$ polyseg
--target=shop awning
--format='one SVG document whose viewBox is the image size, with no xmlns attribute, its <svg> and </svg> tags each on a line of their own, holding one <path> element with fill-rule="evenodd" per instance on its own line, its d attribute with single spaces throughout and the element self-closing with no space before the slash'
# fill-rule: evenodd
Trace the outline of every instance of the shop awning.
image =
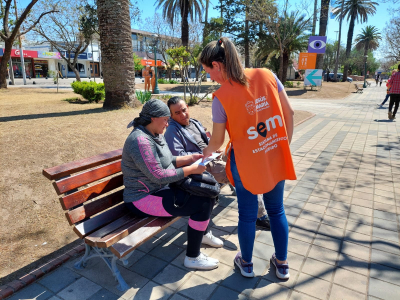
<svg viewBox="0 0 400 300">
<path fill-rule="evenodd" d="M 37 52 L 38 51 L 23 50 L 24 56 L 24 58 L 36 58 L 38 57 Z M 19 58 L 20 56 L 20 50 L 18 49 L 12 49 L 11 52 L 11 57 L 15 58 Z M 2 50 L 1 52 L 2 56 L 4 52 L 4 49 L 0 49 Z"/>
<path fill-rule="evenodd" d="M 150 66 L 155 66 L 155 60 L 149 59 L 142 59 L 141 62 L 142 65 L 147 66 L 147 65 Z M 157 61 L 157 66 L 163 66 L 165 65 L 162 61 L 158 60 Z"/>
</svg>

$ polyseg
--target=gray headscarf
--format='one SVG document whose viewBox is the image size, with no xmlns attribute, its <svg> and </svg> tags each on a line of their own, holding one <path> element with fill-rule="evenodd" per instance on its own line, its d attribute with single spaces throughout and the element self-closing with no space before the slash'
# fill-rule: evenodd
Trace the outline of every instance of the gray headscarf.
<svg viewBox="0 0 400 300">
<path fill-rule="evenodd" d="M 169 117 L 170 115 L 170 111 L 168 107 L 165 103 L 160 100 L 156 99 L 152 99 L 147 102 L 144 105 L 141 112 L 139 113 L 139 117 L 136 118 L 128 124 L 127 128 L 129 128 L 133 126 L 135 128 L 139 126 L 140 125 L 145 126 L 151 123 L 151 118 L 158 117 Z"/>
</svg>

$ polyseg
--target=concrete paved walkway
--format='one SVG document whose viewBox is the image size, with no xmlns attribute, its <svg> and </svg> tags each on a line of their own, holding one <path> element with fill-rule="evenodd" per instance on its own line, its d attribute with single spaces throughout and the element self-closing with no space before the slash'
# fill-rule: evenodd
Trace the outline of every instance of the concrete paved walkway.
<svg viewBox="0 0 400 300">
<path fill-rule="evenodd" d="M 220 260 L 221 264 L 218 269 L 211 271 L 193 271 L 183 268 L 187 219 L 182 219 L 152 240 L 141 246 L 131 258 L 128 265 L 121 268 L 122 274 L 132 288 L 124 293 L 119 292 L 109 270 L 101 260 L 90 260 L 85 270 L 79 271 L 73 268 L 74 261 L 70 261 L 45 277 L 14 295 L 9 299 L 79 299 L 169 299 L 173 300 L 188 299 L 361 299 L 400 299 L 400 258 L 399 239 L 400 217 L 400 122 L 388 122 L 386 109 L 377 109 L 376 104 L 382 101 L 385 95 L 385 88 L 370 87 L 362 94 L 353 94 L 345 100 L 291 100 L 295 109 L 312 111 L 317 115 L 296 128 L 294 138 L 291 146 L 298 176 L 298 181 L 287 182 L 284 202 L 290 226 L 289 253 L 288 257 L 291 276 L 290 281 L 282 282 L 276 278 L 269 261 L 274 250 L 270 232 L 257 231 L 253 260 L 257 277 L 250 279 L 243 278 L 233 266 L 233 258 L 238 250 L 237 227 L 237 203 L 235 197 L 229 196 L 227 189 L 213 215 L 213 233 L 225 240 L 225 247 L 221 249 L 205 248 L 204 252 Z"/>
</svg>

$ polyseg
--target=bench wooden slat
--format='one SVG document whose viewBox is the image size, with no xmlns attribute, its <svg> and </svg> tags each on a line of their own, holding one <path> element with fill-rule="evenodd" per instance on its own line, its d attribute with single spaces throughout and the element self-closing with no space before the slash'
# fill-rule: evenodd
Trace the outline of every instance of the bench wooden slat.
<svg viewBox="0 0 400 300">
<path fill-rule="evenodd" d="M 124 204 L 120 204 L 115 207 L 79 224 L 74 226 L 73 231 L 82 239 L 88 235 L 116 220 L 130 213 L 130 211 L 126 208 Z"/>
<path fill-rule="evenodd" d="M 96 197 L 100 195 L 122 186 L 123 184 L 123 174 L 109 179 L 87 188 L 68 195 L 60 198 L 60 202 L 64 210 L 66 210 L 74 207 Z"/>
<path fill-rule="evenodd" d="M 134 233 L 129 235 L 115 243 L 110 248 L 111 252 L 117 256 L 118 258 L 122 258 L 150 239 L 156 234 L 180 219 L 180 217 L 159 217 L 150 223 L 142 227 L 137 229 Z"/>
<path fill-rule="evenodd" d="M 121 158 L 122 154 L 122 149 L 115 150 L 88 158 L 68 163 L 58 166 L 45 169 L 42 172 L 45 177 L 51 180 L 55 180 L 69 175 L 80 171 L 95 167 L 99 165 L 107 163 Z"/>
<path fill-rule="evenodd" d="M 134 235 L 136 235 L 136 230 L 153 222 L 158 217 L 144 217 L 146 218 L 137 217 L 132 214 L 123 217 L 113 222 L 102 228 L 97 232 L 95 232 L 85 238 L 85 243 L 91 246 L 95 246 L 101 248 L 107 248 L 127 236 L 131 233 L 135 232 Z"/>
<path fill-rule="evenodd" d="M 54 187 L 58 195 L 59 195 L 72 190 L 106 177 L 112 175 L 116 173 L 121 172 L 121 160 L 105 165 L 103 165 L 93 170 L 88 171 L 84 173 L 79 174 L 54 182 Z"/>
<path fill-rule="evenodd" d="M 89 203 L 85 205 L 77 207 L 77 208 L 69 210 L 66 214 L 67 219 L 70 225 L 72 225 L 78 222 L 90 217 L 119 203 L 123 201 L 123 189 L 116 192 L 105 197 Z"/>
</svg>

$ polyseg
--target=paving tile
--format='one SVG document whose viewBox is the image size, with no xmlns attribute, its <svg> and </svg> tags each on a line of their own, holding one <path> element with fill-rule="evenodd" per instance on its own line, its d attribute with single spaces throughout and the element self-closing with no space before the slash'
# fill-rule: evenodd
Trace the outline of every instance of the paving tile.
<svg viewBox="0 0 400 300">
<path fill-rule="evenodd" d="M 231 270 L 226 279 L 222 281 L 221 285 L 231 289 L 244 295 L 249 296 L 252 292 L 256 285 L 259 279 L 256 277 L 250 278 L 246 278 L 241 275 L 239 271 L 237 271 Z"/>
<path fill-rule="evenodd" d="M 327 224 L 331 226 L 337 227 L 340 228 L 344 228 L 346 224 L 346 220 L 344 219 L 339 218 L 331 216 L 325 215 L 323 219 L 322 218 L 322 223 Z"/>
<path fill-rule="evenodd" d="M 214 300 L 229 299 L 236 300 L 236 299 L 240 300 L 244 300 L 248 298 L 247 297 L 232 290 L 224 287 L 223 286 L 219 286 L 213 294 L 210 300 Z"/>
<path fill-rule="evenodd" d="M 341 239 L 343 235 L 343 231 L 344 231 L 342 228 L 334 227 L 331 226 L 326 224 L 321 224 L 319 229 L 317 233 L 322 234 L 331 237 Z"/>
<path fill-rule="evenodd" d="M 351 222 L 360 223 L 367 225 L 372 225 L 372 216 L 361 215 L 353 212 L 350 212 L 348 218 Z"/>
<path fill-rule="evenodd" d="M 237 228 L 238 223 L 239 222 L 230 220 L 223 218 L 219 218 L 215 223 L 216 230 L 217 229 L 222 230 L 231 233 Z"/>
<path fill-rule="evenodd" d="M 150 281 L 142 288 L 139 291 L 135 296 L 134 299 L 137 300 L 165 300 L 169 298 L 173 293 L 173 291 L 168 289 L 165 287 L 161 286 L 154 282 Z"/>
<path fill-rule="evenodd" d="M 322 213 L 318 213 L 313 211 L 305 210 L 304 210 L 300 213 L 299 218 L 300 218 L 316 222 L 318 222 L 322 219 L 323 215 Z M 309 202 L 308 204 L 310 204 Z"/>
<path fill-rule="evenodd" d="M 58 293 L 57 296 L 58 296 L 64 299 L 75 300 L 83 300 L 87 299 L 99 291 L 102 287 L 99 285 L 83 277 L 82 277 Z"/>
<path fill-rule="evenodd" d="M 369 285 L 369 295 L 377 297 L 382 299 L 389 300 L 397 299 L 400 294 L 400 286 L 385 282 L 378 279 L 372 278 L 370 278 Z"/>
<path fill-rule="evenodd" d="M 342 242 L 341 239 L 337 239 L 332 237 L 321 234 L 317 234 L 313 243 L 315 245 L 329 249 L 338 252 L 340 248 Z"/>
<path fill-rule="evenodd" d="M 143 252 L 136 249 L 137 250 L 134 250 L 132 254 L 127 261 L 129 263 L 123 267 L 129 268 L 130 267 L 135 263 L 141 259 L 146 253 Z M 119 266 L 123 266 L 123 263 L 121 261 L 117 261 L 117 263 Z"/>
<path fill-rule="evenodd" d="M 226 278 L 229 272 L 234 268 L 233 264 L 227 265 L 220 263 L 218 267 L 218 268 L 211 270 L 207 271 L 199 270 L 195 271 L 195 274 L 199 276 L 203 277 L 214 282 L 218 283 Z M 254 269 L 255 274 L 256 272 L 255 270 L 257 266 L 257 273 L 263 273 L 268 263 L 269 262 L 261 260 L 255 257 L 253 257 Z M 261 261 L 263 263 L 258 263 Z"/>
<path fill-rule="evenodd" d="M 376 227 L 373 227 L 373 230 L 372 235 L 376 237 L 384 238 L 384 239 L 392 241 L 398 243 L 399 241 L 399 236 L 397 231 L 393 231 L 380 228 Z"/>
<path fill-rule="evenodd" d="M 141 260 L 136 263 L 131 267 L 129 269 L 149 279 L 151 279 L 159 273 L 168 263 L 168 262 L 162 260 L 150 255 L 145 255 Z M 149 266 L 153 266 L 151 268 L 147 267 Z"/>
<path fill-rule="evenodd" d="M 400 270 L 400 256 L 398 256 L 394 254 L 381 251 L 376 249 L 372 249 L 371 257 L 371 261 Z"/>
<path fill-rule="evenodd" d="M 281 285 L 265 280 L 262 279 L 255 289 L 252 295 L 253 298 L 260 299 L 282 300 L 286 300 L 290 291 L 291 290 Z"/>
<path fill-rule="evenodd" d="M 316 222 L 304 219 L 298 218 L 294 225 L 294 227 L 297 227 L 306 230 L 314 232 L 317 231 L 317 230 L 319 226 L 319 222 Z"/>
<path fill-rule="evenodd" d="M 332 194 L 332 197 L 331 195 L 330 200 L 346 203 L 348 203 L 348 205 L 351 201 L 351 196 L 348 196 L 340 194 Z"/>
<path fill-rule="evenodd" d="M 313 277 L 303 273 L 301 273 L 298 279 L 296 284 L 295 289 L 306 294 L 310 295 L 319 299 L 326 299 L 329 290 L 330 284 L 329 282 Z"/>
<path fill-rule="evenodd" d="M 313 258 L 320 261 L 333 265 L 335 265 L 337 259 L 338 253 L 335 251 L 330 250 L 325 248 L 314 245 L 313 245 L 308 256 L 308 257 Z"/>
<path fill-rule="evenodd" d="M 190 276 L 193 272 L 184 270 L 172 265 L 169 265 L 163 269 L 157 276 L 153 278 L 153 281 L 169 289 L 174 291 L 178 289 Z"/>
<path fill-rule="evenodd" d="M 98 299 L 105 300 L 116 300 L 121 299 L 119 296 L 111 292 L 106 289 L 103 288 L 91 296 L 88 300 L 100 300 Z"/>
<path fill-rule="evenodd" d="M 377 218 L 374 218 L 373 221 L 373 226 L 376 227 L 397 232 L 398 230 L 397 222 L 392 222 L 390 221 Z"/>
<path fill-rule="evenodd" d="M 296 192 L 297 186 L 290 194 L 289 198 L 287 199 L 292 199 L 300 201 L 307 201 L 311 193 L 312 192 L 306 193 L 300 193 Z M 300 186 L 299 188 L 301 188 Z"/>
<path fill-rule="evenodd" d="M 301 209 L 291 206 L 286 206 L 284 203 L 284 207 L 286 215 L 289 215 L 297 217 L 300 214 L 301 210 Z"/>
<path fill-rule="evenodd" d="M 314 196 L 310 196 L 309 201 L 308 199 L 308 203 L 313 203 L 324 206 L 327 206 L 330 200 L 328 199 Z"/>
<path fill-rule="evenodd" d="M 162 243 L 163 243 L 163 240 L 161 239 L 156 238 L 152 238 L 145 243 L 138 247 L 137 249 L 142 252 L 147 253 Z M 182 220 L 183 219 L 179 219 L 179 220 L 172 224 L 171 226 Z M 184 220 L 186 223 L 187 225 L 187 220 Z"/>
<path fill-rule="evenodd" d="M 336 209 L 329 207 L 328 207 L 325 212 L 325 215 L 327 215 L 338 218 L 347 219 L 348 213 L 348 212 L 342 210 Z"/>
<path fill-rule="evenodd" d="M 222 263 L 233 266 L 233 261 L 236 255 L 239 250 L 239 248 L 234 249 L 223 247 L 225 248 L 219 248 L 213 253 L 212 257 L 219 260 L 221 264 Z M 274 247 L 265 244 L 261 244 L 265 246 L 263 251 L 269 251 L 273 253 L 272 251 L 274 251 Z M 182 260 L 177 262 L 178 264 L 183 265 L 183 262 L 184 256 L 183 256 Z M 261 252 L 256 254 L 258 255 L 266 255 Z M 253 250 L 253 255 L 255 255 L 254 252 Z"/>
<path fill-rule="evenodd" d="M 352 203 L 354 205 L 356 205 L 368 208 L 373 208 L 373 201 L 363 199 L 355 198 L 353 196 Z"/>
<path fill-rule="evenodd" d="M 398 221 L 396 219 L 396 214 L 388 212 L 378 210 L 374 210 L 373 215 L 374 218 L 378 218 L 383 219 L 394 222 Z"/>
<path fill-rule="evenodd" d="M 340 267 L 351 271 L 357 273 L 367 276 L 368 274 L 368 262 L 357 257 L 349 256 L 344 254 L 340 254 L 338 259 L 337 264 Z"/>
<path fill-rule="evenodd" d="M 211 281 L 204 278 L 196 275 L 195 274 L 187 280 L 179 289 L 179 293 L 183 295 L 197 300 L 207 299 L 217 287 L 217 285 Z"/>
<path fill-rule="evenodd" d="M 287 259 L 289 263 L 290 267 L 290 270 L 294 269 L 295 270 L 300 270 L 301 266 L 302 265 L 305 258 L 304 256 L 291 252 L 289 248 L 288 256 L 287 254 Z"/>
<path fill-rule="evenodd" d="M 372 201 L 373 199 L 373 195 L 369 193 L 359 192 L 360 191 L 356 191 L 353 193 L 353 197 L 354 197 L 358 198 Z"/>
<path fill-rule="evenodd" d="M 42 279 L 38 281 L 38 282 L 49 290 L 55 293 L 56 293 L 63 289 L 67 286 L 74 282 L 81 277 L 80 275 L 76 273 L 65 267 L 61 267 L 47 275 Z M 62 280 L 59 279 L 62 278 Z"/>
<path fill-rule="evenodd" d="M 341 253 L 352 256 L 369 261 L 370 251 L 369 245 L 361 246 L 363 245 L 355 244 L 350 242 L 344 241 L 342 245 Z"/>
<path fill-rule="evenodd" d="M 364 294 L 367 292 L 368 277 L 360 274 L 357 274 L 348 270 L 340 268 L 337 268 L 335 274 L 334 278 L 334 282 L 338 284 Z"/>
<path fill-rule="evenodd" d="M 374 205 L 374 210 L 379 210 L 392 213 L 396 213 L 396 207 L 392 204 L 389 205 L 385 203 L 376 202 L 375 200 Z"/>
<path fill-rule="evenodd" d="M 309 243 L 313 240 L 315 233 L 305 230 L 295 227 L 291 229 L 289 233 L 289 237 L 293 238 Z"/>
<path fill-rule="evenodd" d="M 272 255 L 275 251 L 275 248 L 272 246 L 261 243 L 257 241 L 255 241 L 253 251 L 253 256 L 263 259 L 268 261 Z M 232 262 L 234 258 L 236 254 L 236 252 L 234 256 L 233 254 L 232 260 Z"/>
<path fill-rule="evenodd" d="M 329 207 L 347 212 L 350 210 L 350 204 L 348 203 L 342 202 L 340 201 L 330 200 L 328 207 Z"/>
<path fill-rule="evenodd" d="M 168 242 L 159 245 L 155 248 L 149 252 L 149 254 L 158 258 L 169 262 L 176 258 L 183 250 L 184 252 L 184 248 L 177 245 L 173 244 L 169 241 L 166 241 Z"/>
<path fill-rule="evenodd" d="M 372 226 L 367 225 L 359 223 L 356 223 L 349 220 L 347 224 L 346 229 L 349 230 L 357 232 L 368 235 L 371 235 L 372 233 Z"/>
<path fill-rule="evenodd" d="M 274 245 L 273 242 L 272 236 L 270 231 L 266 231 L 262 230 L 258 236 L 256 237 L 256 241 L 267 244 L 272 246 Z"/>
<path fill-rule="evenodd" d="M 398 243 L 390 241 L 376 237 L 373 236 L 371 240 L 371 246 L 373 249 L 377 249 L 383 251 L 398 255 L 400 255 L 400 248 Z"/>
<path fill-rule="evenodd" d="M 265 275 L 262 278 L 274 283 L 277 283 L 291 289 L 293 288 L 295 283 L 295 279 L 298 275 L 298 271 L 292 268 L 290 263 L 290 268 L 289 272 L 290 276 L 289 280 L 283 280 L 279 279 L 276 275 L 276 269 L 274 265 L 270 263 L 270 266 L 267 271 Z"/>
<path fill-rule="evenodd" d="M 36 283 L 34 283 L 30 285 L 17 292 L 14 294 L 9 298 L 6 300 L 18 300 L 27 299 L 44 300 L 48 299 L 54 295 L 51 291 L 40 285 Z"/>
<path fill-rule="evenodd" d="M 350 211 L 355 213 L 368 216 L 372 216 L 373 212 L 374 211 L 370 208 L 365 207 L 356 205 L 351 205 L 351 209 Z"/>
<path fill-rule="evenodd" d="M 347 230 L 345 233 L 344 238 L 345 241 L 357 244 L 368 247 L 370 246 L 371 238 L 371 236 L 367 235 L 366 235 L 352 231 Z"/>
<path fill-rule="evenodd" d="M 394 284 L 399 285 L 400 281 L 400 273 L 398 269 L 396 269 L 379 264 L 375 263 L 371 263 L 370 268 L 370 277 L 374 277 L 374 278 L 388 282 Z"/>
<path fill-rule="evenodd" d="M 365 295 L 340 286 L 333 284 L 329 300 L 344 300 L 342 299 L 351 300 L 364 300 L 366 296 Z"/>
<path fill-rule="evenodd" d="M 294 207 L 298 209 L 302 209 L 305 205 L 305 202 L 293 199 L 286 199 L 284 202 L 285 208 L 286 206 L 289 207 Z"/>
<path fill-rule="evenodd" d="M 291 296 L 289 300 L 314 300 L 316 299 L 305 294 L 297 292 L 298 291 L 292 291 L 292 292 Z"/>
<path fill-rule="evenodd" d="M 304 207 L 303 209 L 306 210 L 322 214 L 325 213 L 326 207 L 326 206 L 321 205 L 313 203 L 307 203 Z"/>
<path fill-rule="evenodd" d="M 297 253 L 302 255 L 303 254 L 307 253 L 308 249 L 309 249 L 310 245 L 309 243 L 298 240 L 297 239 L 289 238 L 288 249 L 292 252 Z"/>
<path fill-rule="evenodd" d="M 308 257 L 306 260 L 304 265 L 302 269 L 302 272 L 328 281 L 331 281 L 334 269 L 335 268 L 331 265 Z"/>
</svg>

